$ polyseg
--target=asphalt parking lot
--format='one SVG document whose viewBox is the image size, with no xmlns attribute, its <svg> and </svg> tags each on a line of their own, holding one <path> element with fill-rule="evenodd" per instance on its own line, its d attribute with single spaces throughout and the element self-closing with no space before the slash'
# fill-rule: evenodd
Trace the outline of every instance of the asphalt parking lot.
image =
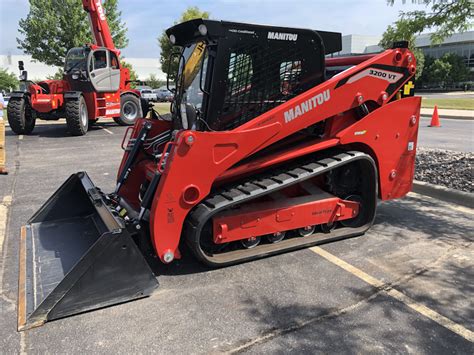
<svg viewBox="0 0 474 355">
<path fill-rule="evenodd" d="M 474 120 L 443 119 L 441 116 L 441 127 L 429 127 L 431 118 L 421 118 L 420 123 L 418 145 L 425 148 L 443 149 L 464 152 L 474 152 Z"/>
<path fill-rule="evenodd" d="M 161 286 L 152 297 L 51 322 L 41 327 L 20 333 L 16 332 L 16 313 L 19 229 L 70 174 L 84 169 L 105 192 L 113 189 L 116 171 L 122 155 L 120 144 L 125 128 L 109 124 L 98 125 L 84 137 L 71 137 L 66 133 L 64 124 L 40 124 L 32 136 L 15 136 L 7 129 L 7 158 L 10 175 L 0 177 L 0 205 L 7 214 L 5 240 L 0 239 L 0 275 L 1 297 L 0 346 L 3 353 L 149 353 L 216 353 L 220 352 L 275 353 L 415 353 L 419 354 L 474 353 L 474 326 L 474 258 L 472 244 L 474 237 L 474 210 L 457 206 L 412 193 L 404 199 L 380 204 L 375 224 L 366 235 L 310 249 L 305 249 L 223 269 L 211 270 L 200 266 L 186 251 L 182 260 L 157 269 Z"/>
</svg>

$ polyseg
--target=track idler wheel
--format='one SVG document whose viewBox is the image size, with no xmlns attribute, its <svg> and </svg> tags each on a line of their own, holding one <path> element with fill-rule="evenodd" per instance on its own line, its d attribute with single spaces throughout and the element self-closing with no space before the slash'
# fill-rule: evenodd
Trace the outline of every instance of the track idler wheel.
<svg viewBox="0 0 474 355">
<path fill-rule="evenodd" d="M 283 240 L 285 237 L 286 232 L 275 232 L 277 233 L 270 234 L 266 236 L 267 240 L 271 243 L 277 243 Z"/>
<path fill-rule="evenodd" d="M 320 227 L 322 232 L 325 233 L 329 233 L 336 228 L 336 222 L 330 222 L 326 224 L 321 224 Z"/>
<path fill-rule="evenodd" d="M 315 226 L 305 226 L 307 227 L 299 228 L 297 231 L 297 232 L 300 237 L 306 237 L 311 235 L 314 234 L 315 230 Z"/>
<path fill-rule="evenodd" d="M 244 248 L 249 249 L 256 247 L 260 243 L 261 239 L 260 237 L 250 237 L 250 238 L 243 240 L 241 240 L 241 243 Z"/>
<path fill-rule="evenodd" d="M 353 194 L 355 195 L 350 195 L 343 199 L 345 200 L 357 202 L 359 203 L 359 211 L 357 215 L 353 218 L 348 219 L 340 221 L 341 225 L 345 227 L 358 227 L 363 221 L 365 219 L 363 205 L 363 200 L 361 196 L 357 195 Z"/>
</svg>

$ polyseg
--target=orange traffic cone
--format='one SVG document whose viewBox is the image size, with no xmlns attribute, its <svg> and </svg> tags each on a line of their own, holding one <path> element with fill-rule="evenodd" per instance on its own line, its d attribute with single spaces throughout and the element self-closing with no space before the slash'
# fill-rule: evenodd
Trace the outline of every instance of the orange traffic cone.
<svg viewBox="0 0 474 355">
<path fill-rule="evenodd" d="M 439 118 L 437 105 L 434 106 L 434 111 L 432 117 L 431 122 L 429 126 L 430 127 L 441 127 L 440 123 L 440 119 Z"/>
</svg>

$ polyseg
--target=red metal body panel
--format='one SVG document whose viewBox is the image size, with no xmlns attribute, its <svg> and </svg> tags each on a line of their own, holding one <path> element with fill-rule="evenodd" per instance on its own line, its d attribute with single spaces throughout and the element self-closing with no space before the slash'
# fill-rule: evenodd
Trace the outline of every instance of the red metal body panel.
<svg viewBox="0 0 474 355">
<path fill-rule="evenodd" d="M 402 196 L 411 190 L 409 182 L 413 176 L 413 161 L 417 130 L 420 100 L 416 98 L 407 98 L 390 102 L 402 86 L 415 74 L 415 61 L 412 53 L 407 49 L 395 49 L 383 52 L 309 90 L 231 131 L 215 132 L 189 131 L 178 131 L 155 195 L 150 213 L 150 232 L 155 251 L 162 261 L 165 252 L 172 252 L 177 259 L 180 255 L 178 248 L 183 224 L 188 212 L 210 193 L 211 187 L 225 179 L 233 179 L 278 163 L 283 163 L 299 156 L 337 146 L 367 151 L 378 164 L 380 191 L 380 197 L 385 199 Z M 241 161 L 284 139 L 305 128 L 323 120 L 327 122 L 325 133 L 322 138 L 309 138 L 266 156 L 260 156 L 241 165 Z M 127 179 L 127 200 L 136 201 L 139 185 L 143 179 Z M 365 103 L 372 109 L 362 120 L 352 110 Z M 136 122 L 134 135 L 140 128 L 142 123 Z M 151 121 L 155 126 L 160 121 Z M 365 130 L 366 134 L 357 133 Z"/>
<path fill-rule="evenodd" d="M 222 214 L 213 219 L 214 242 L 217 244 L 225 243 L 280 232 L 326 223 L 331 223 L 355 217 L 358 213 L 359 209 L 359 203 L 351 201 L 343 200 L 334 196 L 318 200 L 309 200 L 304 197 L 288 199 L 283 201 L 265 202 L 253 205 L 249 208 Z"/>
<path fill-rule="evenodd" d="M 89 117 L 100 118 L 109 118 L 116 117 L 120 115 L 120 98 L 121 94 L 120 92 L 102 93 L 91 92 L 83 93 L 83 95 L 87 104 Z"/>
<path fill-rule="evenodd" d="M 238 177 L 259 171 L 271 166 L 278 164 L 318 151 L 336 146 L 339 142 L 339 140 L 334 138 L 332 139 L 305 142 L 300 145 L 292 147 L 292 148 L 282 153 L 280 152 L 274 153 L 264 157 L 258 158 L 248 163 L 242 164 L 225 171 L 222 175 L 217 178 L 217 181 L 232 179 L 234 177 Z"/>
<path fill-rule="evenodd" d="M 376 110 L 353 125 L 340 132 L 337 136 L 343 145 L 357 143 L 365 146 L 366 150 L 376 159 L 379 173 L 379 186 L 380 192 L 379 197 L 384 200 L 402 197 L 411 190 L 414 173 L 414 168 L 419 120 L 419 113 L 421 102 L 421 97 L 409 97 L 389 104 Z"/>
<path fill-rule="evenodd" d="M 46 83 L 50 89 L 48 94 L 40 85 L 34 84 L 30 85 L 29 90 L 31 101 L 30 101 L 32 106 L 37 112 L 46 113 L 56 110 L 62 106 L 64 101 L 63 93 L 69 90 L 69 85 L 67 81 L 61 80 L 46 80 L 41 83 Z"/>
</svg>

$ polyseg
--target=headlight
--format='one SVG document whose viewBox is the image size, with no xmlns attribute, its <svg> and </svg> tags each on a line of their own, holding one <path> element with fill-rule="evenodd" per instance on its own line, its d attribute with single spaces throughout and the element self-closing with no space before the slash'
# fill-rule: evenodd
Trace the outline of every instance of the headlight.
<svg viewBox="0 0 474 355">
<path fill-rule="evenodd" d="M 77 74 L 72 74 L 72 78 L 73 80 L 77 80 L 79 77 L 80 76 L 76 73 Z"/>
<path fill-rule="evenodd" d="M 169 37 L 170 42 L 173 44 L 177 43 L 176 42 L 176 38 L 172 33 Z"/>
<path fill-rule="evenodd" d="M 207 28 L 204 24 L 200 24 L 198 27 L 198 30 L 201 35 L 204 36 L 207 34 Z"/>
</svg>

